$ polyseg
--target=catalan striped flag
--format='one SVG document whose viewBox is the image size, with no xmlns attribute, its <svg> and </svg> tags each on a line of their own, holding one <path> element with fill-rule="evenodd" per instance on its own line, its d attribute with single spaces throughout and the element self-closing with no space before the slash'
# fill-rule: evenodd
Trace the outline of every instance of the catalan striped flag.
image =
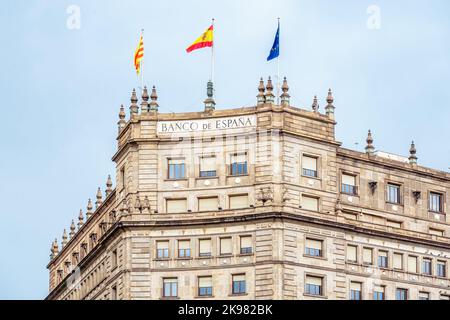
<svg viewBox="0 0 450 320">
<path fill-rule="evenodd" d="M 137 74 L 139 75 L 141 70 L 141 62 L 143 58 L 144 54 L 144 50 L 143 35 L 141 34 L 140 38 L 139 43 L 135 52 L 134 57 L 134 63 Z"/>
<path fill-rule="evenodd" d="M 189 53 L 194 50 L 200 49 L 206 47 L 213 47 L 213 38 L 214 26 L 212 25 L 197 39 L 186 49 L 187 53 Z"/>
</svg>

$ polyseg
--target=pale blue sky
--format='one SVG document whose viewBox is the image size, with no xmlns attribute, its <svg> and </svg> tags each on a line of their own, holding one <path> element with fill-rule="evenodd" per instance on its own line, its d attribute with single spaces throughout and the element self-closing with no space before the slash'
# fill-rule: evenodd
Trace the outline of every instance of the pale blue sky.
<svg viewBox="0 0 450 320">
<path fill-rule="evenodd" d="M 161 113 L 202 110 L 210 59 L 208 49 L 186 55 L 185 48 L 208 27 L 212 17 L 216 17 L 216 100 L 218 109 L 255 105 L 259 77 L 277 73 L 275 64 L 264 61 L 273 42 L 277 17 L 281 17 L 281 74 L 288 77 L 293 104 L 298 107 L 310 107 L 314 93 L 318 95 L 322 111 L 328 87 L 332 87 L 335 98 L 338 140 L 346 147 L 362 150 L 368 127 L 373 130 L 376 149 L 407 155 L 411 140 L 415 139 L 420 164 L 443 170 L 450 168 L 449 122 L 450 118 L 450 23 L 448 17 L 449 1 L 383 1 L 379 0 L 331 1 L 265 1 L 261 0 L 209 1 L 92 1 L 9 0 L 2 3 L 0 15 L 1 48 L 0 53 L 0 89 L 2 105 L 0 176 L 1 223 L 0 236 L 0 298 L 43 298 L 47 295 L 48 274 L 46 268 L 51 242 L 56 236 L 60 242 L 62 231 L 94 195 L 98 186 L 104 187 L 107 174 L 115 172 L 111 157 L 116 150 L 117 114 L 121 102 L 128 108 L 131 89 L 139 85 L 132 66 L 132 57 L 141 27 L 145 29 L 145 83 L 157 86 Z M 66 8 L 73 3 L 81 8 L 81 30 L 68 30 Z M 381 30 L 369 30 L 366 26 L 368 6 L 373 4 L 381 7 Z"/>
</svg>

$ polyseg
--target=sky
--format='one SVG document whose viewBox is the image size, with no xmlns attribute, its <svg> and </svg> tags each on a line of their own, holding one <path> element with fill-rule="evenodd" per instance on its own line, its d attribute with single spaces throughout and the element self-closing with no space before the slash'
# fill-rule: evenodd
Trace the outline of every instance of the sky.
<svg viewBox="0 0 450 320">
<path fill-rule="evenodd" d="M 276 62 L 266 62 L 276 31 L 277 16 L 281 18 L 280 51 L 280 74 L 288 78 L 292 105 L 309 109 L 316 94 L 323 112 L 328 88 L 333 88 L 336 111 L 336 138 L 347 148 L 363 151 L 368 128 L 372 130 L 376 149 L 407 156 L 411 140 L 416 142 L 419 164 L 449 172 L 450 162 L 449 124 L 450 116 L 450 21 L 448 17 L 450 2 L 446 0 L 369 0 L 309 0 L 154 1 L 83 0 L 10 0 L 2 2 L 0 14 L 0 85 L 1 103 L 0 148 L 0 217 L 0 299 L 44 299 L 48 292 L 48 264 L 51 243 L 56 236 L 61 241 L 62 232 L 94 196 L 99 185 L 104 191 L 107 175 L 115 172 L 111 158 L 117 147 L 116 137 L 119 107 L 122 103 L 128 109 L 131 90 L 140 85 L 131 60 L 141 29 L 145 30 L 144 82 L 148 86 L 156 85 L 159 97 L 160 112 L 202 111 L 210 69 L 210 51 L 206 49 L 187 54 L 184 49 L 210 25 L 211 18 L 215 18 L 215 88 L 217 109 L 255 105 L 259 77 L 276 76 Z M 79 18 L 74 24 L 72 7 L 79 11 Z"/>
</svg>

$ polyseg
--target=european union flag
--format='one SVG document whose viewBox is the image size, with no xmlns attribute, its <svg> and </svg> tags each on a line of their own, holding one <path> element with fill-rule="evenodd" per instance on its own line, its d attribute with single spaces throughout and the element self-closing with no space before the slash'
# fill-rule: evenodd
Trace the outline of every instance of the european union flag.
<svg viewBox="0 0 450 320">
<path fill-rule="evenodd" d="M 280 50 L 279 43 L 280 25 L 279 20 L 278 22 L 278 26 L 274 42 L 269 55 L 267 58 L 267 61 L 269 61 L 278 57 L 279 55 L 279 48 Z"/>
</svg>

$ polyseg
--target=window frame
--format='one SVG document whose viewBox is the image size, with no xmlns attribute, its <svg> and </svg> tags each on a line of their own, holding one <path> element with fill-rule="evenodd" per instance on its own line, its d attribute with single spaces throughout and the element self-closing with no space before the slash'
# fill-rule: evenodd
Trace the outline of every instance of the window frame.
<svg viewBox="0 0 450 320">
<path fill-rule="evenodd" d="M 168 157 L 167 160 L 167 179 L 172 181 L 181 180 L 186 180 L 187 178 L 187 171 L 186 158 L 184 157 Z M 174 172 L 174 177 L 171 177 L 171 166 L 178 166 L 180 165 L 182 166 L 182 170 L 183 176 L 177 177 L 176 175 L 176 171 L 177 169 L 175 167 L 173 174 Z M 169 164 L 171 163 L 169 162 L 173 160 L 183 160 L 183 163 L 181 164 Z"/>
<path fill-rule="evenodd" d="M 246 255 L 253 254 L 253 239 L 252 235 L 240 235 L 239 238 L 239 251 L 240 255 Z M 248 247 L 243 247 L 242 244 L 242 239 L 245 238 L 250 238 L 251 242 L 252 242 L 252 246 Z"/>
<path fill-rule="evenodd" d="M 301 156 L 301 176 L 303 177 L 316 179 L 320 179 L 319 174 L 319 168 L 320 168 L 319 164 L 320 160 L 319 162 L 320 157 L 319 156 L 306 153 L 302 153 Z M 315 171 L 311 169 L 305 169 L 304 166 L 304 158 L 306 157 L 312 159 L 314 159 L 316 163 L 316 169 Z M 314 173 L 311 175 L 307 173 L 309 173 Z"/>
<path fill-rule="evenodd" d="M 213 295 L 213 285 L 212 276 L 198 276 L 197 279 L 197 286 L 198 290 L 197 291 L 197 295 L 200 297 L 212 297 Z M 202 278 L 210 278 L 211 280 L 211 286 L 209 287 L 201 287 L 200 284 L 200 279 Z M 201 288 L 202 289 L 206 289 L 206 292 L 202 292 Z"/>
<path fill-rule="evenodd" d="M 403 186 L 402 184 L 397 182 L 387 181 L 386 184 L 386 203 L 394 205 L 402 205 L 402 199 L 403 201 L 402 192 Z M 392 201 L 396 199 L 391 199 L 390 187 L 395 187 L 397 188 L 397 192 L 396 197 L 397 197 L 397 201 Z"/>
<path fill-rule="evenodd" d="M 162 280 L 163 283 L 162 288 L 162 297 L 165 298 L 177 298 L 178 296 L 178 277 L 163 277 Z M 165 281 L 168 280 L 172 280 L 174 279 L 177 281 L 173 282 L 169 282 L 170 286 L 170 295 L 166 295 L 166 285 Z M 173 284 L 175 284 L 175 295 L 173 295 Z"/>
<path fill-rule="evenodd" d="M 358 196 L 359 194 L 358 181 L 358 175 L 357 173 L 353 173 L 346 171 L 341 171 L 340 178 L 340 183 L 341 187 L 340 189 L 340 193 L 343 194 L 350 196 Z M 353 185 L 344 184 L 344 176 L 354 177 L 354 185 L 352 186 Z M 344 186 L 346 186 L 348 190 L 344 190 Z"/>
<path fill-rule="evenodd" d="M 314 237 L 306 235 L 304 241 L 305 245 L 304 246 L 304 256 L 312 258 L 325 258 L 325 239 L 321 238 Z M 312 248 L 308 248 L 307 246 L 308 240 L 311 241 L 316 241 L 321 243 L 321 248 L 320 250 Z M 319 250 L 318 255 L 312 254 L 310 253 L 313 252 L 317 252 L 314 250 Z"/>
<path fill-rule="evenodd" d="M 326 276 L 322 275 L 313 274 L 305 273 L 304 280 L 304 295 L 306 295 L 316 297 L 325 297 L 325 282 Z M 320 286 L 307 283 L 307 277 L 321 279 L 321 284 Z M 317 286 L 319 290 L 319 291 L 318 295 L 317 292 Z M 311 289 L 314 289 L 312 293 Z"/>
<path fill-rule="evenodd" d="M 236 274 L 232 274 L 231 277 L 231 289 L 232 295 L 245 295 L 247 292 L 247 283 L 246 274 L 244 273 L 240 273 Z M 234 280 L 235 277 L 239 277 L 237 276 L 243 276 L 244 278 L 244 280 Z M 237 284 L 237 286 L 238 290 L 236 292 L 235 289 L 236 288 L 235 284 Z M 243 288 L 243 292 L 242 290 Z"/>
<path fill-rule="evenodd" d="M 229 158 L 230 160 L 229 164 L 228 175 L 233 177 L 240 176 L 246 176 L 249 174 L 248 161 L 248 151 L 243 151 L 245 152 L 236 152 L 229 154 Z M 233 157 L 236 157 L 240 155 L 244 155 L 245 157 L 245 162 L 231 162 L 233 161 Z M 237 172 L 234 172 L 235 169 Z"/>
<path fill-rule="evenodd" d="M 430 190 L 428 193 L 428 211 L 434 214 L 445 214 L 444 207 L 444 201 L 445 197 L 443 192 L 441 192 Z M 432 210 L 432 204 L 431 206 L 432 201 L 432 197 L 433 195 L 436 196 L 438 196 L 439 202 L 439 211 Z"/>
<path fill-rule="evenodd" d="M 382 268 L 385 269 L 389 268 L 389 251 L 383 250 L 378 250 L 377 255 L 377 264 L 378 268 Z M 380 256 L 380 253 L 386 253 L 386 256 Z M 380 264 L 381 261 L 384 261 L 383 265 Z M 384 259 L 379 259 L 382 258 Z"/>
<path fill-rule="evenodd" d="M 216 178 L 217 176 L 217 156 L 214 154 L 210 155 L 200 155 L 199 158 L 199 163 L 198 167 L 199 172 L 198 174 L 199 178 Z M 216 159 L 216 166 L 215 170 L 202 171 L 202 159 L 206 159 L 204 158 L 212 158 Z M 208 174 L 203 175 L 201 174 L 205 172 Z M 213 173 L 215 174 L 212 174 Z"/>
</svg>

